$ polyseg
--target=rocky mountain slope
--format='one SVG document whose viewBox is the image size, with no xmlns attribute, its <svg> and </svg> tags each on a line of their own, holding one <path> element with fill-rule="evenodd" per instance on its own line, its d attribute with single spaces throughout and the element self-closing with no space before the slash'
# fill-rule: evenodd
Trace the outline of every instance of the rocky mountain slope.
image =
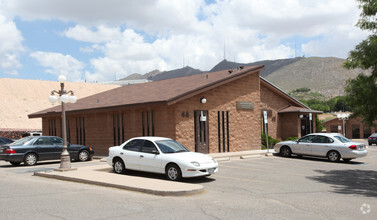
<svg viewBox="0 0 377 220">
<path fill-rule="evenodd" d="M 341 95 L 344 95 L 344 88 L 348 79 L 356 77 L 362 71 L 358 69 L 356 70 L 347 70 L 341 66 L 345 59 L 330 57 L 311 57 L 307 58 L 303 57 L 296 57 L 298 58 L 271 60 L 267 60 L 250 63 L 238 63 L 225 60 L 222 61 L 213 67 L 209 72 L 235 68 L 239 66 L 265 65 L 265 69 L 261 71 L 261 76 L 274 84 L 283 90 L 287 92 L 300 88 L 306 87 L 314 92 L 318 92 L 329 98 Z M 143 75 L 139 74 L 135 74 L 123 79 L 125 80 L 136 79 L 147 79 L 153 81 L 204 73 L 204 71 L 192 68 L 187 66 L 183 68 L 169 71 L 161 72 L 157 70 L 151 72 Z"/>
</svg>

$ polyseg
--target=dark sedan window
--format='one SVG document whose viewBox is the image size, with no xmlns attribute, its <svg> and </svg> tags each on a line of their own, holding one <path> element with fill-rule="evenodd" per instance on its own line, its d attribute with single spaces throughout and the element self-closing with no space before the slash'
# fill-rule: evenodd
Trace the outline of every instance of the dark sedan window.
<svg viewBox="0 0 377 220">
<path fill-rule="evenodd" d="M 39 138 L 37 139 L 39 140 L 35 141 L 34 145 L 52 145 L 53 143 L 51 139 L 52 138 L 44 137 L 43 138 Z"/>
<path fill-rule="evenodd" d="M 63 140 L 61 138 L 57 138 L 55 137 L 53 138 L 52 139 L 54 144 L 57 145 L 62 145 L 63 144 Z"/>
<path fill-rule="evenodd" d="M 138 140 L 133 140 L 127 143 L 123 148 L 125 150 L 135 151 L 139 152 L 141 150 L 141 146 L 143 145 L 144 140 L 136 139 Z"/>
<path fill-rule="evenodd" d="M 28 145 L 32 144 L 32 143 L 34 139 L 33 137 L 26 137 L 21 139 L 20 139 L 10 144 L 10 145 L 17 146 L 24 145 Z"/>
<path fill-rule="evenodd" d="M 142 148 L 142 152 L 147 153 L 153 153 L 154 150 L 156 153 L 157 149 L 153 143 L 151 141 L 145 140 Z"/>
</svg>

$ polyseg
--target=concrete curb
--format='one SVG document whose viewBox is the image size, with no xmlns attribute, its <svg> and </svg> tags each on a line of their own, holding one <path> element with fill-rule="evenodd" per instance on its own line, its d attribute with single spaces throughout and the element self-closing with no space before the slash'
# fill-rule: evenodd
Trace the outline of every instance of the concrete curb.
<svg viewBox="0 0 377 220">
<path fill-rule="evenodd" d="M 149 179 L 145 182 L 145 178 L 123 175 L 112 173 L 100 171 L 97 169 L 93 169 L 93 167 L 82 167 L 75 171 L 59 172 L 54 171 L 46 172 L 35 172 L 34 176 L 61 180 L 88 184 L 121 189 L 139 192 L 156 195 L 163 196 L 177 196 L 190 195 L 197 194 L 203 192 L 204 188 L 202 185 L 197 184 L 193 184 L 156 179 Z"/>
</svg>

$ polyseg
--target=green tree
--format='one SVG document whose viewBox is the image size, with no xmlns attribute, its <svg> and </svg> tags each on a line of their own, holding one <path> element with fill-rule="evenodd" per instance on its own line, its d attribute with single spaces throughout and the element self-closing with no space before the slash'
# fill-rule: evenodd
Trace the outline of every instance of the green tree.
<svg viewBox="0 0 377 220">
<path fill-rule="evenodd" d="M 377 11 L 377 1 L 373 0 L 356 0 L 359 2 L 359 6 L 362 10 L 358 23 L 356 24 L 360 29 L 368 31 L 371 33 L 368 37 L 356 46 L 354 50 L 350 51 L 349 55 L 343 65 L 344 67 L 349 69 L 360 68 L 364 70 L 370 70 L 372 74 L 368 75 L 361 74 L 354 79 L 348 81 L 345 89 L 346 93 L 346 104 L 352 108 L 353 112 L 353 116 L 359 116 L 363 118 L 363 121 L 371 125 L 373 124 L 373 121 L 377 119 L 377 90 L 376 86 L 377 72 L 377 21 L 376 17 Z"/>
</svg>

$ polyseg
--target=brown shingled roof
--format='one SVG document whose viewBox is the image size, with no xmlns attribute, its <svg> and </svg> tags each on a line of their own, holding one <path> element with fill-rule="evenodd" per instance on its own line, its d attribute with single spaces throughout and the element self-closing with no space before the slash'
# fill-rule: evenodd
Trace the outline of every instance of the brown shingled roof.
<svg viewBox="0 0 377 220">
<path fill-rule="evenodd" d="M 148 83 L 129 85 L 93 95 L 79 100 L 73 104 L 65 104 L 66 111 L 79 111 L 93 109 L 106 108 L 122 106 L 127 106 L 141 104 L 164 103 L 168 105 L 172 104 L 227 83 L 251 74 L 257 73 L 265 67 L 262 65 L 244 67 L 243 69 L 224 70 L 218 72 L 206 73 L 185 77 L 176 78 Z M 29 118 L 36 118 L 41 117 L 47 114 L 55 114 L 61 112 L 61 105 L 47 109 L 28 115 Z"/>
<path fill-rule="evenodd" d="M 313 110 L 309 108 L 305 108 L 294 106 L 289 106 L 285 107 L 279 110 L 278 113 L 315 113 L 320 114 L 324 112 L 321 111 Z"/>
</svg>

